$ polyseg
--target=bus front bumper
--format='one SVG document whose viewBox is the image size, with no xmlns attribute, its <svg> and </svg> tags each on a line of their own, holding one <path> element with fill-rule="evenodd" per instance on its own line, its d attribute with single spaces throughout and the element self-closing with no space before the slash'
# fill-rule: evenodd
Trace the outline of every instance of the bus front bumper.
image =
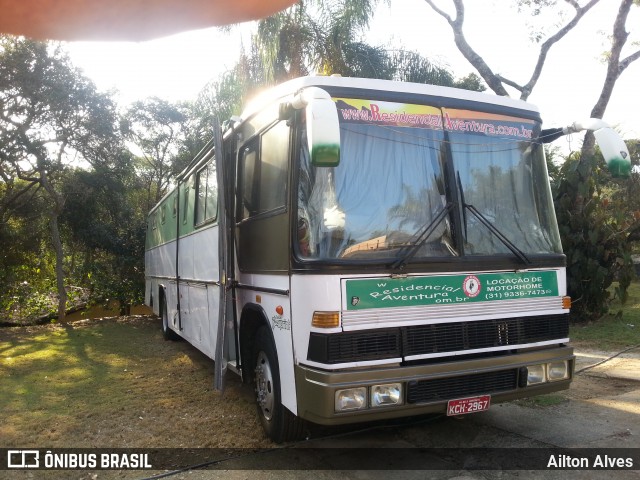
<svg viewBox="0 0 640 480">
<path fill-rule="evenodd" d="M 433 413 L 446 413 L 449 400 L 490 396 L 490 405 L 498 403 L 567 389 L 573 376 L 575 358 L 572 347 L 562 346 L 556 348 L 530 351 L 515 354 L 470 360 L 445 361 L 441 363 L 406 366 L 397 365 L 353 370 L 330 371 L 302 365 L 295 365 L 297 400 L 297 415 L 309 421 L 323 425 L 335 425 L 386 419 Z M 566 376 L 561 375 L 561 365 L 566 365 Z"/>
</svg>

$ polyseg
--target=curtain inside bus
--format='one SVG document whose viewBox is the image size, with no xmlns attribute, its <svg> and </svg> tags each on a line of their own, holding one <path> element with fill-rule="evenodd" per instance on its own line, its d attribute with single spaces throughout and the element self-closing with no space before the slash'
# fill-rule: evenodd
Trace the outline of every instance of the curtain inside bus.
<svg viewBox="0 0 640 480">
<path fill-rule="evenodd" d="M 359 124 L 343 124 L 341 130 L 341 164 L 336 168 L 316 167 L 311 166 L 307 148 L 302 148 L 299 190 L 299 224 L 309 240 L 301 250 L 309 258 L 328 259 L 393 258 L 398 249 L 414 242 L 420 230 L 430 222 L 443 209 L 446 202 L 442 163 L 444 139 L 442 131 L 427 130 Z M 456 253 L 452 248 L 449 221 L 442 221 L 420 251 L 420 256 L 450 256 Z"/>
<path fill-rule="evenodd" d="M 456 176 L 461 194 L 466 204 L 474 206 L 486 219 L 524 253 L 533 254 L 562 253 L 549 186 L 548 176 L 541 146 L 529 141 L 517 141 L 510 137 L 492 138 L 471 134 L 450 133 L 450 146 Z M 509 253 L 508 247 L 472 214 L 467 212 L 464 216 L 463 232 L 465 236 L 464 250 L 466 255 L 485 255 Z"/>
<path fill-rule="evenodd" d="M 304 259 L 353 261 L 366 260 L 394 261 L 410 252 L 410 261 L 416 261 L 457 256 L 512 255 L 515 248 L 525 254 L 556 254 L 562 252 L 543 151 L 535 141 L 540 124 L 534 120 L 467 110 L 439 109 L 427 106 L 343 99 L 338 102 L 341 106 L 341 161 L 337 167 L 313 167 L 305 146 L 301 147 L 298 193 L 298 255 Z M 463 238 L 453 241 L 456 221 Z M 451 209 L 451 214 L 442 215 L 444 208 Z M 502 241 L 496 232 L 506 236 Z"/>
</svg>

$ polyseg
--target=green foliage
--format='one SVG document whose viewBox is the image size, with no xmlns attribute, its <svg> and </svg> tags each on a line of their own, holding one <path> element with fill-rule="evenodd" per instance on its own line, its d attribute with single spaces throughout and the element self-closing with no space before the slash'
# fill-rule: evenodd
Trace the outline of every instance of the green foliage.
<svg viewBox="0 0 640 480">
<path fill-rule="evenodd" d="M 94 171 L 77 170 L 66 179 L 64 190 L 67 200 L 65 210 L 61 218 L 72 240 L 72 260 L 69 266 L 70 281 L 89 290 L 91 303 L 104 303 L 116 298 L 122 306 L 141 303 L 144 286 L 143 270 L 146 202 L 139 193 L 140 185 L 133 171 L 123 171 L 118 174 L 98 170 Z"/>
<path fill-rule="evenodd" d="M 472 74 L 456 82 L 449 71 L 415 52 L 400 50 L 388 50 L 388 46 L 376 46 L 365 43 L 360 38 L 372 19 L 378 0 L 339 0 L 324 2 L 310 0 L 298 3 L 288 9 L 259 22 L 257 34 L 253 38 L 252 57 L 256 54 L 258 61 L 253 60 L 253 64 L 259 64 L 262 69 L 262 79 L 254 84 L 269 84 L 304 75 L 316 71 L 323 75 L 338 74 L 343 76 L 385 79 L 450 86 L 480 91 L 485 89 L 477 75 Z"/>
<path fill-rule="evenodd" d="M 156 97 L 152 97 L 142 101 L 138 101 L 131 105 L 120 121 L 120 129 L 123 136 L 128 140 L 134 143 L 141 154 L 138 158 L 137 167 L 145 180 L 149 196 L 148 208 L 158 202 L 167 191 L 171 181 L 186 165 L 190 159 L 181 154 L 181 150 L 185 137 L 187 118 L 187 105 L 173 104 Z"/>
<path fill-rule="evenodd" d="M 191 119 L 187 128 L 186 145 L 189 152 L 197 152 L 203 141 L 211 137 L 210 126 L 215 115 L 222 121 L 240 113 L 248 97 L 257 89 L 316 71 L 322 74 L 339 74 L 343 76 L 395 80 L 449 86 L 483 92 L 486 88 L 479 77 L 472 73 L 457 81 L 446 67 L 435 63 L 415 52 L 400 50 L 388 50 L 386 46 L 372 46 L 358 39 L 371 20 L 377 0 L 338 0 L 329 2 L 308 1 L 299 3 L 288 9 L 259 22 L 257 33 L 253 36 L 249 51 L 243 51 L 236 65 L 205 87 L 194 104 L 190 106 Z"/>
<path fill-rule="evenodd" d="M 0 241 L 3 247 L 0 253 L 0 317 L 4 320 L 30 321 L 49 314 L 58 302 L 58 314 L 64 311 L 68 299 L 73 304 L 87 301 L 87 293 L 96 301 L 107 296 L 129 302 L 140 299 L 141 295 L 145 204 L 139 192 L 144 186 L 135 176 L 134 165 L 117 128 L 115 104 L 110 96 L 98 92 L 93 84 L 75 68 L 59 45 L 0 35 L 0 200 Z"/>
<path fill-rule="evenodd" d="M 567 402 L 567 399 L 563 395 L 557 394 L 548 394 L 546 395 L 540 395 L 515 401 L 514 403 L 521 406 L 529 408 L 544 408 L 553 407 L 561 404 Z"/>
<path fill-rule="evenodd" d="M 454 87 L 468 90 L 482 92 L 486 90 L 486 86 L 484 84 L 482 80 L 476 73 L 471 73 L 466 76 L 455 81 L 453 85 Z"/>
<path fill-rule="evenodd" d="M 191 120 L 189 131 L 187 137 L 188 142 L 197 143 L 197 140 L 204 143 L 213 136 L 212 128 L 214 117 L 218 118 L 221 122 L 234 116 L 240 114 L 249 94 L 261 87 L 268 85 L 265 74 L 265 67 L 262 62 L 257 46 L 253 43 L 251 52 L 242 52 L 238 61 L 234 67 L 221 75 L 218 79 L 209 83 L 200 93 L 190 110 Z"/>
<path fill-rule="evenodd" d="M 379 0 L 338 0 L 328 1 L 308 0 L 294 5 L 288 9 L 260 21 L 257 33 L 253 41 L 256 46 L 264 69 L 266 81 L 270 83 L 305 75 L 314 69 L 326 74 L 339 73 L 344 75 L 354 65 L 347 62 L 358 58 L 357 51 L 362 50 L 356 43 L 356 37 L 368 26 Z M 357 70 L 365 64 L 360 63 L 354 68 Z"/>
<path fill-rule="evenodd" d="M 612 310 L 619 309 L 622 313 L 605 315 L 594 322 L 575 324 L 571 327 L 570 336 L 572 340 L 591 344 L 598 348 L 617 350 L 627 347 L 640 344 L 640 283 L 633 281 L 627 290 L 628 298 L 624 304 L 617 299 L 612 302 Z M 609 290 L 615 290 L 616 283 Z"/>
<path fill-rule="evenodd" d="M 628 233 L 638 226 L 638 216 L 628 209 L 628 201 L 622 193 L 633 180 L 615 180 L 609 174 L 600 155 L 582 159 L 573 154 L 565 162 L 560 170 L 554 186 L 555 207 L 564 250 L 567 257 L 567 271 L 568 291 L 572 299 L 572 316 L 574 321 L 583 322 L 596 319 L 607 313 L 614 298 L 624 303 L 627 297 L 627 288 L 635 276 Z M 609 289 L 614 281 L 618 282 L 614 289 Z"/>
<path fill-rule="evenodd" d="M 30 323 L 55 311 L 57 299 L 51 292 L 55 291 L 55 284 L 52 265 L 44 269 L 27 265 L 23 265 L 11 271 L 14 281 L 10 282 L 5 280 L 4 290 L 0 305 L 1 311 L 0 320 L 18 320 L 22 322 Z M 30 263 L 37 263 L 34 257 Z"/>
</svg>

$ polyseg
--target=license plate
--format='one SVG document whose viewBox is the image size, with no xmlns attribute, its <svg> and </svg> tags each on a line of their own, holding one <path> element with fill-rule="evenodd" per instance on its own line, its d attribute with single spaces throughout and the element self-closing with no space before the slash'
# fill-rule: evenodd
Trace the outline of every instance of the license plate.
<svg viewBox="0 0 640 480">
<path fill-rule="evenodd" d="M 450 400 L 447 405 L 447 416 L 454 416 L 478 412 L 489 410 L 491 395 L 484 395 L 482 396 Z"/>
</svg>

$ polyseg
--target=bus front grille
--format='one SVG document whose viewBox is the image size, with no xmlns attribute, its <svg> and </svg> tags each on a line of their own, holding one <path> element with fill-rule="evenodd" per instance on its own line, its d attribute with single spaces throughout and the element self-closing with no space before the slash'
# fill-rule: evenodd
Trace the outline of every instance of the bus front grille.
<svg viewBox="0 0 640 480">
<path fill-rule="evenodd" d="M 451 323 L 423 325 L 405 328 L 403 334 L 403 356 L 415 356 L 433 353 L 452 352 L 529 344 L 567 338 L 569 330 L 568 315 L 548 315 L 541 316 Z"/>
<path fill-rule="evenodd" d="M 517 386 L 518 374 L 517 368 L 504 371 L 492 372 L 426 380 L 412 381 L 407 384 L 407 403 L 411 404 L 435 402 L 486 394 L 515 390 Z"/>
<path fill-rule="evenodd" d="M 537 344 L 559 342 L 567 340 L 569 330 L 568 315 L 545 315 L 525 317 L 431 324 L 326 334 L 311 332 L 307 359 L 326 364 L 332 364 L 393 359 L 415 360 L 421 358 L 446 358 L 452 355 L 481 354 L 489 355 L 494 351 L 507 351 L 511 346 L 515 349 Z"/>
<path fill-rule="evenodd" d="M 395 328 L 392 329 L 381 329 L 365 332 L 349 332 L 330 335 L 311 333 L 308 359 L 325 363 L 337 363 L 376 360 L 392 358 L 399 358 L 402 346 L 400 330 Z"/>
</svg>

